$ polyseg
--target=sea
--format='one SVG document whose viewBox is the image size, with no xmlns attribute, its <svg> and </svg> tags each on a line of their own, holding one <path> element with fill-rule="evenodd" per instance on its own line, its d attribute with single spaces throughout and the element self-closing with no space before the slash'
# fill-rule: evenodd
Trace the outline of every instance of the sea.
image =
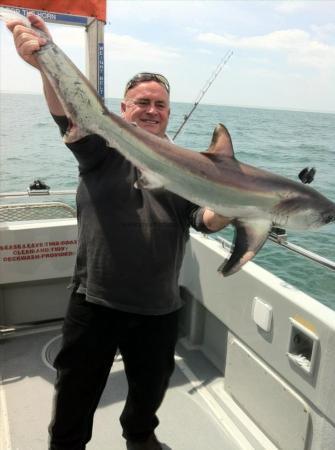
<svg viewBox="0 0 335 450">
<path fill-rule="evenodd" d="M 316 174 L 312 186 L 335 202 L 335 114 L 326 113 L 200 104 L 193 113 L 176 139 L 177 144 L 202 152 L 208 147 L 214 127 L 219 121 L 226 125 L 231 134 L 237 159 L 249 164 L 298 181 L 298 174 L 305 167 L 316 168 Z M 44 99 L 41 95 L 0 93 L 0 192 L 23 191 L 36 179 L 41 179 L 54 190 L 75 189 L 78 181 L 77 163 L 63 143 L 58 130 L 48 112 Z M 313 297 L 325 305 L 335 310 L 335 271 L 322 266 L 288 250 L 268 240 L 254 259 L 256 263 Z M 335 262 L 335 223 L 314 231 L 288 232 L 288 241 L 300 246 Z M 186 103 L 172 103 L 168 133 L 172 137 L 194 105 Z M 107 99 L 106 103 L 113 112 L 120 113 L 120 99 Z M 229 240 L 233 237 L 233 230 L 229 227 L 218 234 Z M 74 204 L 73 197 L 69 197 L 68 202 Z"/>
</svg>

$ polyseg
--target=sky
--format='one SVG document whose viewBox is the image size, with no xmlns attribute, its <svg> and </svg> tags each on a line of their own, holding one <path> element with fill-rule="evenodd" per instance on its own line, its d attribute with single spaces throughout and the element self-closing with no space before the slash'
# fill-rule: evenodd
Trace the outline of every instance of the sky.
<svg viewBox="0 0 335 450">
<path fill-rule="evenodd" d="M 222 59 L 231 50 L 233 54 L 204 97 L 202 103 L 225 105 L 289 109 L 328 112 L 335 112 L 335 0 L 301 1 L 296 0 L 286 1 L 232 1 L 134 0 L 130 1 L 108 0 L 107 5 L 107 23 L 105 27 L 105 63 L 106 97 L 120 98 L 127 80 L 139 71 L 153 71 L 165 74 L 171 83 L 171 100 L 179 102 L 194 102 Z M 38 73 L 23 62 L 16 54 L 10 34 L 1 23 L 0 28 L 0 90 L 8 92 L 24 92 L 41 93 L 41 85 Z M 81 69 L 85 70 L 85 32 L 81 28 L 48 24 L 54 40 Z"/>
</svg>

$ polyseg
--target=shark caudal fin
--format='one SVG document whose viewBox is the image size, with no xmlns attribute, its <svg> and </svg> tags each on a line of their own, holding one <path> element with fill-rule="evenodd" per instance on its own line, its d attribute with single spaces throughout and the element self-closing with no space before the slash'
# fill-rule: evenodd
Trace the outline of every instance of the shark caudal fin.
<svg viewBox="0 0 335 450">
<path fill-rule="evenodd" d="M 215 128 L 212 137 L 211 143 L 209 147 L 205 153 L 218 154 L 228 157 L 234 158 L 234 152 L 231 137 L 227 129 L 223 124 L 219 123 Z"/>
<path fill-rule="evenodd" d="M 253 259 L 253 258 L 261 248 L 265 242 L 268 236 L 272 226 L 271 222 L 262 219 L 249 221 L 245 221 L 240 219 L 236 219 L 231 222 L 235 228 L 234 248 L 230 258 L 219 266 L 218 271 L 224 276 L 228 276 L 235 273 L 247 262 Z"/>
<path fill-rule="evenodd" d="M 0 7 L 0 20 L 1 20 L 6 23 L 13 20 L 17 20 L 19 19 L 22 23 L 22 25 L 27 26 L 25 27 L 31 28 L 31 24 L 28 18 L 17 12 L 8 8 Z"/>
</svg>

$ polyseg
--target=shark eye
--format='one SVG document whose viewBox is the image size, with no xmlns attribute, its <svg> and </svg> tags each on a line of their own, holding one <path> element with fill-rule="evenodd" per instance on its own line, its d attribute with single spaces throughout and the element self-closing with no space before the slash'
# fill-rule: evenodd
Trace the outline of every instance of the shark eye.
<svg viewBox="0 0 335 450">
<path fill-rule="evenodd" d="M 331 215 L 329 215 L 324 218 L 324 223 L 327 224 L 331 223 L 331 222 L 335 221 L 335 216 Z"/>
</svg>

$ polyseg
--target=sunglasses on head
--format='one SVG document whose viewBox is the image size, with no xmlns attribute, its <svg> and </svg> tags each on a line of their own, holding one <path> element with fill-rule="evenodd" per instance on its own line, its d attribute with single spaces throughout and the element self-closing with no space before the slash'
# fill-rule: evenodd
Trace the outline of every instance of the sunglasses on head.
<svg viewBox="0 0 335 450">
<path fill-rule="evenodd" d="M 168 93 L 170 93 L 170 86 L 168 80 L 162 75 L 157 73 L 143 72 L 137 74 L 128 81 L 125 88 L 125 95 L 128 91 L 128 90 L 136 86 L 137 85 L 142 82 L 151 81 L 155 81 L 159 83 L 164 86 Z"/>
</svg>

